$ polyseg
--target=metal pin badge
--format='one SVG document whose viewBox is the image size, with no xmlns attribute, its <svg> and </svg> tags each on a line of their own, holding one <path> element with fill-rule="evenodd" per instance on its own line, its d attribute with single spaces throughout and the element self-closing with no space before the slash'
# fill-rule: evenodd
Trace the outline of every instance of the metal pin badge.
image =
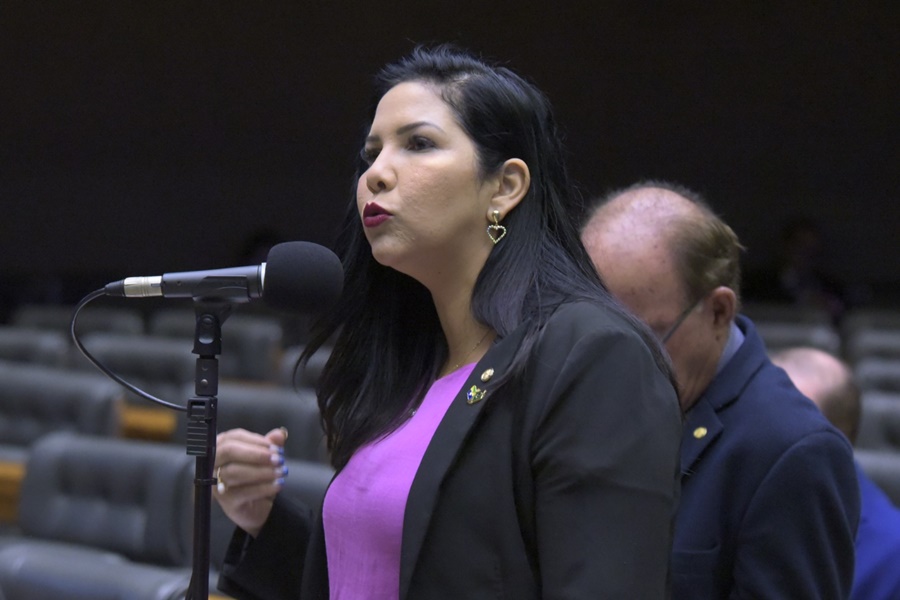
<svg viewBox="0 0 900 600">
<path fill-rule="evenodd" d="M 471 405 L 481 401 L 484 397 L 485 391 L 473 385 L 467 393 L 467 403 Z"/>
</svg>

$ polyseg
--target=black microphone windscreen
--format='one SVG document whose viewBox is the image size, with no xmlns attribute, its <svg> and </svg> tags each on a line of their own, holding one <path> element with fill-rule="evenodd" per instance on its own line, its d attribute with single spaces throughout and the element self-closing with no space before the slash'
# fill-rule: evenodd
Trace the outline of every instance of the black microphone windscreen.
<svg viewBox="0 0 900 600">
<path fill-rule="evenodd" d="M 308 242 L 285 242 L 273 246 L 269 252 L 266 263 L 263 293 L 263 300 L 270 306 L 278 310 L 294 313 L 312 313 L 319 312 L 334 303 L 340 295 L 343 283 L 343 272 L 341 262 L 332 251 L 322 246 Z"/>
</svg>

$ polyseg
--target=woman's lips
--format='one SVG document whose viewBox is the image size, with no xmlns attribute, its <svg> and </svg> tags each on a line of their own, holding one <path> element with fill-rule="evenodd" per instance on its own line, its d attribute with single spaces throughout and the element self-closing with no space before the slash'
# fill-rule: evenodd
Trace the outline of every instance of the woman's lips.
<svg viewBox="0 0 900 600">
<path fill-rule="evenodd" d="M 370 202 L 365 205 L 363 212 L 363 223 L 366 228 L 376 227 L 390 218 L 391 214 L 374 202 Z"/>
</svg>

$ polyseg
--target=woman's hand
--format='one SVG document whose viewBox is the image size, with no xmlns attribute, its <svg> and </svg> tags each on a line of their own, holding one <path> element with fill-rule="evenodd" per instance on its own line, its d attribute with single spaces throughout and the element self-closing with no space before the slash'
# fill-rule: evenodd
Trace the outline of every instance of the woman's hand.
<svg viewBox="0 0 900 600">
<path fill-rule="evenodd" d="M 274 498 L 283 486 L 287 471 L 284 461 L 284 444 L 287 437 L 287 429 L 279 428 L 262 435 L 242 429 L 234 429 L 218 434 L 216 455 L 213 472 L 219 483 L 213 489 L 213 494 L 227 516 L 239 527 L 255 538 L 270 514 Z"/>
</svg>

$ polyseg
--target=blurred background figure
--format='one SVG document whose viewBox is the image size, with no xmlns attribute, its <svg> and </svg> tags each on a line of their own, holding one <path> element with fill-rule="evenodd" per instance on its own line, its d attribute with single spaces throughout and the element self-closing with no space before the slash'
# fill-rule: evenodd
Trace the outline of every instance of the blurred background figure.
<svg viewBox="0 0 900 600">
<path fill-rule="evenodd" d="M 865 473 L 857 463 L 861 500 L 861 515 L 856 541 L 856 569 L 851 598 L 858 600 L 884 600 L 900 598 L 900 535 L 900 509 L 893 505 L 888 497 Z M 855 383 L 850 368 L 840 360 L 821 350 L 810 348 L 791 348 L 775 353 L 772 357 L 773 362 L 784 369 L 799 390 L 813 401 L 830 421 L 855 444 L 861 412 L 860 392 Z"/>
<path fill-rule="evenodd" d="M 825 310 L 835 322 L 839 321 L 847 309 L 849 303 L 847 286 L 828 271 L 824 263 L 825 240 L 821 229 L 813 219 L 801 215 L 791 219 L 782 227 L 776 256 L 769 267 L 762 269 L 748 277 L 747 297 L 757 301 L 783 302 Z"/>
</svg>

